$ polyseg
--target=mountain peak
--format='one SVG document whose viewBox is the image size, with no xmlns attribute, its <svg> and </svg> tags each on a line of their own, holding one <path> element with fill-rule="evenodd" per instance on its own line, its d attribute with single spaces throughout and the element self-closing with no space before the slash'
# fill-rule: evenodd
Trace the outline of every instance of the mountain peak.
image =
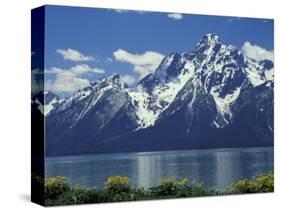
<svg viewBox="0 0 281 212">
<path fill-rule="evenodd" d="M 122 150 L 127 151 L 150 151 L 157 147 L 167 150 L 177 147 L 186 148 L 204 148 L 233 147 L 272 144 L 273 140 L 273 73 L 274 65 L 273 61 L 264 60 L 260 61 L 246 60 L 243 54 L 234 46 L 222 43 L 216 34 L 208 33 L 202 37 L 193 51 L 180 54 L 174 52 L 163 58 L 157 69 L 140 80 L 136 86 L 129 89 L 123 89 L 126 85 L 119 74 L 113 74 L 92 82 L 90 86 L 78 91 L 74 95 L 63 101 L 54 101 L 44 107 L 36 101 L 33 108 L 38 109 L 46 116 L 48 130 L 47 141 L 52 143 L 50 152 L 60 152 L 69 151 L 77 154 L 93 152 L 106 152 Z M 66 142 L 75 147 L 68 150 L 64 148 Z M 130 148 L 133 139 L 136 145 Z M 233 134 L 238 134 L 239 138 L 233 138 Z M 213 137 L 213 143 L 208 137 Z"/>
<path fill-rule="evenodd" d="M 192 55 L 196 55 L 198 57 L 202 59 L 204 59 L 206 56 L 211 54 L 211 52 L 217 52 L 222 46 L 223 45 L 220 40 L 219 36 L 213 33 L 209 33 L 205 35 L 204 35 L 201 40 L 197 43 L 197 45 L 194 50 L 193 49 Z"/>
<path fill-rule="evenodd" d="M 115 73 L 109 77 L 107 78 L 120 78 L 120 75 L 117 73 Z"/>
<path fill-rule="evenodd" d="M 121 76 L 119 74 L 115 73 L 114 74 L 108 77 L 105 77 L 100 79 L 96 81 L 91 82 L 91 86 L 94 87 L 98 85 L 100 86 L 98 87 L 105 87 L 110 86 L 115 87 L 126 88 L 128 87 L 126 83 L 122 81 Z"/>
<path fill-rule="evenodd" d="M 220 39 L 218 35 L 214 33 L 208 33 L 204 35 L 201 41 L 202 43 L 202 41 L 210 43 L 208 42 L 220 42 Z"/>
<path fill-rule="evenodd" d="M 222 44 L 221 43 L 219 36 L 213 33 L 207 33 L 209 34 L 205 34 L 202 39 L 201 39 L 197 45 L 197 49 L 200 49 L 204 47 L 204 49 L 211 47 L 213 47 L 218 44 Z"/>
<path fill-rule="evenodd" d="M 108 82 L 113 86 L 116 86 L 122 88 L 126 88 L 128 87 L 126 83 L 122 80 L 121 76 L 117 73 L 114 73 L 113 75 L 107 78 Z"/>
</svg>

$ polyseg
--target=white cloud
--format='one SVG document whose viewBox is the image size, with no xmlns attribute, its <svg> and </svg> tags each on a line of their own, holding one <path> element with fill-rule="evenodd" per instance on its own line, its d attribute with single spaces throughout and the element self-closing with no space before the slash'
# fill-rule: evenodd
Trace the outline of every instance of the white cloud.
<svg viewBox="0 0 281 212">
<path fill-rule="evenodd" d="M 250 42 L 246 41 L 242 47 L 242 51 L 246 56 L 250 58 L 259 61 L 263 61 L 261 60 L 267 59 L 273 61 L 274 59 L 274 53 L 271 49 L 271 51 L 265 49 L 261 47 L 256 45 L 252 45 Z"/>
<path fill-rule="evenodd" d="M 93 61 L 95 58 L 91 56 L 87 56 L 83 54 L 76 50 L 68 48 L 69 49 L 59 49 L 55 51 L 60 54 L 65 59 L 63 60 L 77 61 L 75 62 L 84 61 Z"/>
<path fill-rule="evenodd" d="M 128 75 L 124 75 L 120 77 L 122 78 L 121 79 L 126 83 L 129 85 L 134 83 L 136 81 L 135 77 Z"/>
<path fill-rule="evenodd" d="M 135 65 L 133 69 L 135 72 L 139 74 L 140 78 L 140 79 L 144 77 L 150 73 L 154 72 L 160 63 L 161 61 L 158 63 L 147 65 Z"/>
<path fill-rule="evenodd" d="M 70 70 L 76 73 L 80 74 L 89 72 L 94 73 L 102 74 L 105 73 L 105 70 L 98 68 L 92 68 L 86 64 L 78 64 L 78 65 L 71 67 Z"/>
<path fill-rule="evenodd" d="M 179 13 L 171 13 L 167 15 L 169 16 L 168 17 L 173 19 L 176 20 L 181 20 L 183 17 L 183 15 Z"/>
<path fill-rule="evenodd" d="M 134 66 L 133 70 L 139 74 L 141 78 L 154 71 L 158 66 L 164 57 L 165 56 L 157 52 L 149 51 L 144 52 L 146 53 L 140 54 L 133 54 L 126 51 L 122 49 L 118 49 L 117 51 L 113 52 L 113 55 L 116 60 L 122 62 L 130 63 Z"/>
<path fill-rule="evenodd" d="M 92 68 L 91 71 L 93 73 L 104 74 L 105 72 L 105 70 L 104 69 L 96 68 Z"/>
<path fill-rule="evenodd" d="M 89 72 L 91 69 L 88 65 L 84 64 L 79 64 L 70 68 L 70 71 L 81 74 L 84 73 Z"/>
<path fill-rule="evenodd" d="M 47 80 L 46 85 L 47 89 L 56 93 L 64 93 L 70 94 L 76 91 L 89 85 L 90 84 L 89 80 L 84 77 L 84 74 L 90 74 L 94 73 L 97 74 L 101 74 L 105 73 L 105 70 L 97 68 L 93 68 L 89 66 L 86 64 L 78 64 L 74 66 L 73 66 L 68 69 L 64 69 L 56 67 L 51 67 L 53 68 L 45 70 L 46 75 L 47 74 L 55 74 L 55 76 L 53 80 Z"/>
<path fill-rule="evenodd" d="M 95 68 L 93 68 L 86 64 L 78 64 L 74 66 L 73 66 L 68 69 L 64 69 L 55 67 L 50 68 L 52 69 L 47 69 L 46 72 L 48 74 L 57 74 L 63 72 L 72 72 L 74 74 L 94 73 L 100 74 L 104 74 L 105 72 L 105 70 L 103 69 L 93 67 Z"/>
<path fill-rule="evenodd" d="M 113 60 L 111 57 L 107 57 L 106 60 L 106 61 L 110 63 L 114 61 Z"/>
<path fill-rule="evenodd" d="M 47 89 L 56 93 L 68 93 L 70 94 L 76 91 L 89 85 L 90 83 L 88 79 L 82 78 L 78 76 L 74 73 L 65 71 L 62 71 L 58 73 L 55 79 L 56 80 L 48 80 L 45 85 Z"/>
<path fill-rule="evenodd" d="M 39 77 L 43 78 L 43 76 L 41 76 L 45 73 L 43 71 L 37 68 L 31 71 L 31 92 L 34 93 L 38 93 L 41 89 L 42 91 L 43 86 L 41 85 L 43 85 L 42 81 L 38 80 Z"/>
</svg>

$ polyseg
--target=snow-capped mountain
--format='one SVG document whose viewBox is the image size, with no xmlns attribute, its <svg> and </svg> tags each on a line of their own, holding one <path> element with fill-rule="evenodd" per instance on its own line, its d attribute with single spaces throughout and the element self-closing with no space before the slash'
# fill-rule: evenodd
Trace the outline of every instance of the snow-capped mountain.
<svg viewBox="0 0 281 212">
<path fill-rule="evenodd" d="M 77 144 L 88 146 L 93 140 L 101 140 L 106 137 L 115 136 L 131 131 L 137 128 L 137 122 L 138 118 L 135 113 L 135 108 L 131 103 L 129 94 L 126 90 L 127 86 L 124 82 L 122 82 L 119 75 L 115 74 L 113 76 L 96 81 L 89 86 L 77 91 L 74 95 L 61 102 L 59 106 L 50 113 L 46 120 L 47 137 L 51 143 L 56 142 L 59 137 L 63 144 L 65 141 L 78 140 L 82 142 Z"/>
<path fill-rule="evenodd" d="M 40 91 L 40 92 L 33 96 L 32 99 L 32 104 L 34 109 L 38 109 L 43 115 L 47 116 L 61 101 L 57 95 L 50 91 Z"/>
<path fill-rule="evenodd" d="M 139 81 L 135 87 L 129 89 L 118 74 L 93 82 L 90 86 L 78 91 L 68 98 L 63 100 L 56 99 L 45 102 L 45 109 L 47 133 L 47 154 L 72 154 L 98 152 L 143 151 L 188 148 L 228 147 L 273 145 L 273 78 L 274 62 L 268 59 L 262 61 L 247 57 L 243 52 L 232 45 L 223 44 L 216 34 L 206 34 L 190 53 L 172 53 L 164 58 L 156 70 Z"/>
</svg>

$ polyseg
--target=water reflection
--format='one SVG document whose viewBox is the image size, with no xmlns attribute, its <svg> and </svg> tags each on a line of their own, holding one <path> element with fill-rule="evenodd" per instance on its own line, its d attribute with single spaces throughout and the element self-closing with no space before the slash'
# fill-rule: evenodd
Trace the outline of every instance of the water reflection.
<svg viewBox="0 0 281 212">
<path fill-rule="evenodd" d="M 214 180 L 213 185 L 217 185 L 217 189 L 221 189 L 226 185 L 238 179 L 242 176 L 241 171 L 241 151 L 236 151 L 234 152 L 217 152 L 215 155 L 215 165 L 214 174 L 215 176 L 213 180 Z"/>
<path fill-rule="evenodd" d="M 140 155 L 136 157 L 137 163 L 137 171 L 136 173 L 134 182 L 136 182 L 135 184 L 144 186 L 146 188 L 153 186 L 151 185 L 155 185 L 158 183 L 158 179 L 162 176 L 161 171 L 161 159 L 160 155 L 152 155 L 148 157 L 145 155 Z"/>
<path fill-rule="evenodd" d="M 199 150 L 179 151 L 159 152 L 110 154 L 98 155 L 71 156 L 65 157 L 52 157 L 47 159 L 46 168 L 46 177 L 50 177 L 60 175 L 65 176 L 71 179 L 71 184 L 81 184 L 89 187 L 96 186 L 102 187 L 105 180 L 110 176 L 119 175 L 128 176 L 133 184 L 142 186 L 148 188 L 159 184 L 159 179 L 165 177 L 171 177 L 180 178 L 185 177 L 192 181 L 196 181 L 203 182 L 206 186 L 221 189 L 233 182 L 240 179 L 255 176 L 261 173 L 273 170 L 273 148 L 249 148 L 247 149 L 230 149 L 208 150 Z"/>
</svg>

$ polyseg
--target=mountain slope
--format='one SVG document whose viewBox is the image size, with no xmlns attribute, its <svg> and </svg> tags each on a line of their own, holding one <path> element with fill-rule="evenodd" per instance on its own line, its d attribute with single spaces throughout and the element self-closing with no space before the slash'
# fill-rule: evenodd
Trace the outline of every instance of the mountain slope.
<svg viewBox="0 0 281 212">
<path fill-rule="evenodd" d="M 156 70 L 139 81 L 135 87 L 129 89 L 118 74 L 93 82 L 90 86 L 78 91 L 70 97 L 59 102 L 46 116 L 47 135 L 47 155 L 109 152 L 136 151 L 166 150 L 184 148 L 207 148 L 257 146 L 273 145 L 273 74 L 274 66 L 273 61 L 267 59 L 260 61 L 247 57 L 242 51 L 231 45 L 224 45 L 216 34 L 206 34 L 198 43 L 194 50 L 189 53 L 172 53 L 164 58 Z"/>
<path fill-rule="evenodd" d="M 43 115 L 47 116 L 60 102 L 61 101 L 57 95 L 49 91 L 40 91 L 40 92 L 33 96 L 32 98 L 32 102 L 31 102 L 33 110 L 39 110 Z"/>
<path fill-rule="evenodd" d="M 72 96 L 64 100 L 46 119 L 46 137 L 48 142 L 47 151 L 64 151 L 66 145 L 70 143 L 74 145 L 78 144 L 78 149 L 85 151 L 93 140 L 97 142 L 107 136 L 114 136 L 131 131 L 137 128 L 137 117 L 134 112 L 133 107 L 130 102 L 130 98 L 125 89 L 127 85 L 120 81 L 120 76 L 116 74 L 108 78 L 105 78 L 91 84 L 90 86 L 78 91 Z"/>
</svg>

